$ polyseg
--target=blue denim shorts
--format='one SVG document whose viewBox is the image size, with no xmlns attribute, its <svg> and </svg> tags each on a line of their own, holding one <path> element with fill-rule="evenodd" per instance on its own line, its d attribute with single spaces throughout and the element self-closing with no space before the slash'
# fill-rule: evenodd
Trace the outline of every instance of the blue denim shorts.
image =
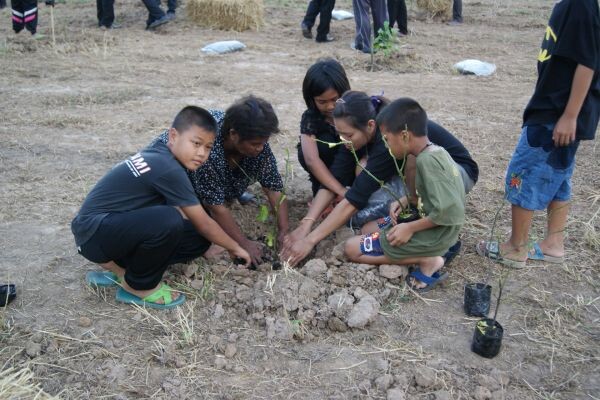
<svg viewBox="0 0 600 400">
<path fill-rule="evenodd" d="M 505 191 L 507 200 L 512 204 L 530 210 L 543 210 L 553 201 L 568 201 L 571 196 L 571 178 L 575 163 L 575 154 L 580 142 L 576 141 L 567 146 L 561 147 L 555 147 L 552 139 L 553 125 L 534 125 L 523 127 L 522 133 L 507 170 L 505 182 Z"/>
</svg>

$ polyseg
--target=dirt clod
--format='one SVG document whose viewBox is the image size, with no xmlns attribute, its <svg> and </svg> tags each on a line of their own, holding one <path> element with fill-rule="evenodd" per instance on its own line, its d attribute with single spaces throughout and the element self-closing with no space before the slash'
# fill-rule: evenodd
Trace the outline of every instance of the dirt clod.
<svg viewBox="0 0 600 400">
<path fill-rule="evenodd" d="M 375 386 L 379 389 L 377 390 L 385 391 L 392 386 L 392 385 L 394 381 L 393 376 L 389 374 L 385 374 L 385 375 L 379 377 L 375 379 Z"/>
<path fill-rule="evenodd" d="M 400 277 L 405 278 L 408 274 L 408 267 L 404 266 L 394 265 L 379 265 L 379 274 L 383 277 L 389 279 L 395 279 Z"/>
<path fill-rule="evenodd" d="M 415 372 L 415 380 L 418 386 L 425 388 L 429 388 L 435 385 L 436 381 L 436 377 L 435 373 L 432 369 L 428 368 L 422 368 Z"/>
<path fill-rule="evenodd" d="M 445 390 L 440 390 L 435 392 L 434 391 L 435 400 L 451 400 L 451 396 L 449 391 Z"/>
<path fill-rule="evenodd" d="M 40 355 L 42 350 L 42 348 L 40 344 L 32 341 L 28 341 L 25 345 L 25 351 L 28 356 L 32 358 L 34 358 Z"/>
<path fill-rule="evenodd" d="M 225 348 L 225 352 L 224 353 L 225 357 L 229 359 L 230 358 L 234 357 L 237 352 L 237 347 L 232 343 L 228 343 Z"/>
<path fill-rule="evenodd" d="M 476 387 L 473 393 L 473 395 L 475 400 L 487 400 L 491 399 L 492 395 L 489 389 L 485 387 L 481 386 L 477 386 L 479 387 Z"/>
<path fill-rule="evenodd" d="M 354 306 L 348 317 L 347 322 L 348 326 L 354 328 L 364 328 L 368 324 L 374 320 L 377 315 L 379 311 L 380 306 L 376 299 L 372 296 L 368 295 L 364 297 L 356 304 Z"/>
<path fill-rule="evenodd" d="M 92 321 L 90 318 L 83 316 L 81 317 L 80 317 L 78 321 L 78 325 L 81 327 L 87 328 L 91 326 L 92 325 Z"/>
<path fill-rule="evenodd" d="M 405 400 L 405 394 L 404 390 L 398 387 L 390 388 L 387 392 L 387 400 Z"/>
</svg>

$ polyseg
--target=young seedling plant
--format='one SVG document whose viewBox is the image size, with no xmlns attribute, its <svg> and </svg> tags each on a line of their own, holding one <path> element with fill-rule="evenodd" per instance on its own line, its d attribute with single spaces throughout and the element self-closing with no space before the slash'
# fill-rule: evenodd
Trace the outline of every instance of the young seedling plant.
<svg viewBox="0 0 600 400">
<path fill-rule="evenodd" d="M 385 21 L 383 27 L 379 29 L 375 38 L 372 38 L 372 42 L 373 44 L 371 54 L 371 71 L 373 71 L 375 63 L 374 53 L 376 52 L 382 54 L 384 58 L 388 58 L 394 53 L 398 50 L 398 44 L 399 40 L 397 35 L 399 31 L 395 28 L 390 27 L 389 21 Z"/>
<path fill-rule="evenodd" d="M 271 249 L 273 254 L 278 254 L 278 244 L 277 240 L 279 232 L 279 210 L 281 205 L 287 197 L 286 191 L 288 180 L 291 174 L 290 154 L 288 149 L 286 149 L 285 168 L 282 191 L 278 201 L 273 208 L 272 213 L 274 217 L 271 223 L 269 223 L 271 213 L 268 206 L 264 204 L 260 205 L 257 217 L 257 221 L 267 224 L 268 228 L 265 239 L 265 244 Z"/>
</svg>

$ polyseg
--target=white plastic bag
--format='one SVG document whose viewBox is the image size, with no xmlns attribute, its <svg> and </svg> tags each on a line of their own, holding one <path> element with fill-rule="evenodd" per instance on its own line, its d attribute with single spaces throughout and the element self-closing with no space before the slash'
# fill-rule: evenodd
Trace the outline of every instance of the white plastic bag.
<svg viewBox="0 0 600 400">
<path fill-rule="evenodd" d="M 335 20 L 343 20 L 350 19 L 354 18 L 354 15 L 350 12 L 343 10 L 333 10 L 332 13 L 332 18 Z"/>
<path fill-rule="evenodd" d="M 488 76 L 492 74 L 497 70 L 495 64 L 488 63 L 473 59 L 468 59 L 457 63 L 453 66 L 460 73 L 465 75 Z"/>
<path fill-rule="evenodd" d="M 224 54 L 242 50 L 247 47 L 243 43 L 236 40 L 232 40 L 230 41 L 221 41 L 212 43 L 202 48 L 201 51 L 208 54 Z"/>
</svg>

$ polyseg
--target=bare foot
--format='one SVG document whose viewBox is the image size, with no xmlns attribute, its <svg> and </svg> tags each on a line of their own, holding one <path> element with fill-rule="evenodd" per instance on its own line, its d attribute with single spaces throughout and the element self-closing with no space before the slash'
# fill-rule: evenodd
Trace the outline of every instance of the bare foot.
<svg viewBox="0 0 600 400">
<path fill-rule="evenodd" d="M 436 272 L 440 270 L 444 265 L 444 260 L 440 255 L 435 257 L 427 257 L 423 259 L 419 265 L 419 268 L 422 273 L 427 276 L 430 277 Z M 421 289 L 427 287 L 427 284 L 416 279 L 411 277 L 413 281 L 411 285 L 413 289 Z"/>
<path fill-rule="evenodd" d="M 559 258 L 564 257 L 565 253 L 564 248 L 564 244 L 557 244 L 549 243 L 548 241 L 544 240 L 539 242 L 538 243 L 543 254 L 546 255 Z"/>
<path fill-rule="evenodd" d="M 222 254 L 225 250 L 225 248 L 213 243 L 209 248 L 203 255 L 204 258 L 209 259 L 213 259 Z"/>
<path fill-rule="evenodd" d="M 114 261 L 110 261 L 107 263 L 100 264 L 101 267 L 113 273 L 122 281 L 124 281 L 125 269 L 116 264 Z"/>
<path fill-rule="evenodd" d="M 500 255 L 505 259 L 516 261 L 526 261 L 528 257 L 528 247 L 525 245 L 516 247 L 510 242 L 504 242 L 499 245 Z"/>
</svg>

